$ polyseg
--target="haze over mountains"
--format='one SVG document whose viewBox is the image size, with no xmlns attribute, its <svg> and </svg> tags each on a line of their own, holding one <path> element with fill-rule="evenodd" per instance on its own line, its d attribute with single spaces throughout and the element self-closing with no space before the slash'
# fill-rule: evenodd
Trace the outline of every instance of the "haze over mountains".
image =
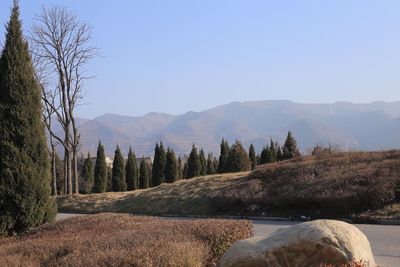
<svg viewBox="0 0 400 267">
<path fill-rule="evenodd" d="M 348 102 L 339 102 L 331 104 L 304 104 L 284 101 L 275 101 L 235 102 L 200 112 L 188 112 L 181 115 L 172 115 L 160 113 L 152 113 L 139 117 L 122 116 L 113 114 L 105 114 L 91 120 L 79 119 L 82 145 L 81 152 L 85 153 L 89 151 L 95 154 L 99 138 L 105 146 L 107 155 L 113 155 L 116 145 L 119 144 L 125 154 L 131 144 L 138 156 L 149 156 L 153 154 L 155 142 L 162 140 L 165 146 L 171 146 L 179 154 L 189 153 L 193 143 L 218 156 L 220 143 L 222 136 L 231 143 L 238 139 L 247 147 L 251 142 L 255 145 L 257 154 L 271 137 L 281 143 L 285 140 L 288 129 L 292 131 L 297 140 L 301 150 L 305 151 L 317 144 L 336 145 L 343 149 L 366 150 L 377 150 L 395 148 L 400 147 L 400 102 L 375 102 L 368 104 L 356 104 Z"/>
</svg>

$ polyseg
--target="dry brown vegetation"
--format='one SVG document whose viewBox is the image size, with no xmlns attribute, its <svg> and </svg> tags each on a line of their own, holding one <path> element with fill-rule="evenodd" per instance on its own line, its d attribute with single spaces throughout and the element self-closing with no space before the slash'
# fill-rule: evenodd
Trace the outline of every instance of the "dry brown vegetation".
<svg viewBox="0 0 400 267">
<path fill-rule="evenodd" d="M 337 266 L 329 264 L 321 264 L 320 267 L 365 267 L 370 266 L 365 262 L 362 261 L 358 262 L 354 262 L 343 264 Z"/>
<path fill-rule="evenodd" d="M 223 214 L 234 215 L 296 216 L 307 215 L 314 217 L 348 217 L 364 211 L 364 216 L 372 215 L 381 218 L 400 218 L 399 205 L 393 204 L 400 201 L 400 151 L 394 150 L 381 152 L 321 153 L 314 156 L 301 157 L 297 159 L 262 165 L 251 173 L 220 174 L 194 178 L 145 190 L 121 193 L 109 193 L 68 197 L 61 197 L 57 199 L 59 210 L 63 212 L 84 213 L 109 212 L 126 212 L 140 214 L 219 215 Z M 365 211 L 373 211 L 365 215 Z"/>
<path fill-rule="evenodd" d="M 293 214 L 305 213 L 316 216 L 331 216 L 348 215 L 362 211 L 378 209 L 399 200 L 400 168 L 400 151 L 339 153 L 326 156 L 304 157 L 294 160 L 261 166 L 250 176 L 263 182 L 265 194 L 262 198 L 263 207 L 271 210 L 285 210 Z"/>
<path fill-rule="evenodd" d="M 59 212 L 86 213 L 109 212 L 122 212 L 138 214 L 158 215 L 161 214 L 175 214 L 186 215 L 190 214 L 205 215 L 215 214 L 218 208 L 215 206 L 217 197 L 223 195 L 223 192 L 229 190 L 249 181 L 248 172 L 243 173 L 219 174 L 193 178 L 187 180 L 183 180 L 170 184 L 166 183 L 153 188 L 128 192 L 114 192 L 98 194 L 72 196 L 74 197 L 62 196 L 57 198 Z"/>
<path fill-rule="evenodd" d="M 132 216 L 124 214 L 99 214 L 72 218 L 41 226 L 23 236 L 4 238 L 0 238 L 0 266 L 213 266 L 219 258 L 230 246 L 234 241 L 251 236 L 251 224 L 247 221 L 217 220 L 172 221 L 151 217 Z"/>
</svg>

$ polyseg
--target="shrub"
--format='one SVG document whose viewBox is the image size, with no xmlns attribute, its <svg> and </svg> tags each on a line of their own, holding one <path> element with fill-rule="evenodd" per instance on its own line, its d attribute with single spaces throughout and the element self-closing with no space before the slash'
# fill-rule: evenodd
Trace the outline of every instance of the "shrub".
<svg viewBox="0 0 400 267">
<path fill-rule="evenodd" d="M 251 235 L 251 224 L 247 221 L 215 220 L 199 220 L 189 221 L 167 220 L 149 217 L 132 216 L 125 214 L 99 214 L 67 219 L 42 226 L 21 237 L 13 237 L 0 239 L 0 266 L 154 266 L 214 266 L 219 258 L 236 240 L 246 238 Z"/>
</svg>

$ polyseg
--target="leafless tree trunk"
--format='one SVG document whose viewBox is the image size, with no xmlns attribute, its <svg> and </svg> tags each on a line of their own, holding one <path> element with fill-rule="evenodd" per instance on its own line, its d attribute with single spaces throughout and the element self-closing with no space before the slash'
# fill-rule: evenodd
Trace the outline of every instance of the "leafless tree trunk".
<svg viewBox="0 0 400 267">
<path fill-rule="evenodd" d="M 52 194 L 53 196 L 57 196 L 57 179 L 56 168 L 55 155 L 56 151 L 55 150 L 55 146 L 53 145 L 51 145 L 51 149 L 52 153 L 51 156 L 52 180 Z"/>
<path fill-rule="evenodd" d="M 66 8 L 56 7 L 44 8 L 41 13 L 36 19 L 38 23 L 33 27 L 31 36 L 32 54 L 40 63 L 42 68 L 46 69 L 47 78 L 53 82 L 53 88 L 57 88 L 58 101 L 50 105 L 57 116 L 58 121 L 62 127 L 64 134 L 63 138 L 53 135 L 65 148 L 64 159 L 66 183 L 66 194 L 79 193 L 79 189 L 77 163 L 77 156 L 80 146 L 80 138 L 78 126 L 76 122 L 74 112 L 76 107 L 84 95 L 82 87 L 85 80 L 91 78 L 86 75 L 84 68 L 88 61 L 96 55 L 97 48 L 90 45 L 91 37 L 91 29 L 89 25 L 78 21 L 77 17 L 70 12 Z M 44 102 L 49 102 L 46 98 Z"/>
<path fill-rule="evenodd" d="M 56 172 L 55 155 L 56 151 L 57 141 L 52 131 L 52 116 L 56 113 L 55 99 L 56 95 L 56 91 L 47 91 L 45 90 L 47 83 L 46 76 L 45 74 L 46 70 L 40 62 L 39 58 L 33 58 L 33 63 L 35 70 L 35 77 L 41 89 L 42 94 L 43 110 L 43 119 L 46 129 L 49 134 L 50 148 L 48 151 L 51 161 L 51 165 L 52 173 L 51 171 L 52 179 L 52 195 L 55 196 L 57 195 L 57 179 Z"/>
</svg>

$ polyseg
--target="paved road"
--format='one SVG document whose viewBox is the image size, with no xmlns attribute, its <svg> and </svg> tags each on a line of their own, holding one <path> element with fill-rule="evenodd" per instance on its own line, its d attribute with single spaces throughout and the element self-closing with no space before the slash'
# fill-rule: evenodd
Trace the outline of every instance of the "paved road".
<svg viewBox="0 0 400 267">
<path fill-rule="evenodd" d="M 376 262 L 381 267 L 400 267 L 400 226 L 378 225 L 374 225 L 356 224 L 355 226 L 359 228 L 368 238 L 370 242 Z M 254 226 L 254 232 L 256 236 L 260 235 L 269 236 L 278 229 L 293 226 L 297 222 L 272 221 L 256 220 L 252 222 Z M 75 214 L 61 214 L 63 213 L 57 215 L 57 220 L 75 216 L 82 216 Z M 186 218 L 175 218 L 178 219 L 188 219 Z M 174 219 L 173 217 L 168 219 Z"/>
</svg>

